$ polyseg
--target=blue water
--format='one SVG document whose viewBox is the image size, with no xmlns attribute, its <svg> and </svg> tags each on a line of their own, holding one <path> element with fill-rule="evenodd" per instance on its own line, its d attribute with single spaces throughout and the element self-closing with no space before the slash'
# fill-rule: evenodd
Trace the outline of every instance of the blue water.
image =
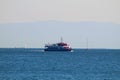
<svg viewBox="0 0 120 80">
<path fill-rule="evenodd" d="M 14 49 L 1 48 L 0 51 L 0 80 L 120 80 L 120 50 L 102 49 L 91 49 L 87 50 L 81 49 L 75 49 L 74 52 L 44 52 L 40 49 L 22 49 L 12 48 Z"/>
</svg>

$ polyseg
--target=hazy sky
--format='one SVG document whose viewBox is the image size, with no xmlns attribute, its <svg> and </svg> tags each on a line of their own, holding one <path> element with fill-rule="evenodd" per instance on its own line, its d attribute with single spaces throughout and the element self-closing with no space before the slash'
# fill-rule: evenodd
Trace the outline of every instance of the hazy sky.
<svg viewBox="0 0 120 80">
<path fill-rule="evenodd" d="M 62 36 L 64 39 L 64 41 L 69 43 L 73 47 L 87 48 L 86 47 L 86 40 L 88 39 L 89 44 L 89 48 L 120 48 L 120 36 L 119 38 L 120 30 L 120 0 L 0 0 L 0 47 L 23 47 L 27 44 L 27 47 L 44 47 L 44 44 L 48 42 L 52 43 L 55 42 L 59 42 L 59 38 Z"/>
<path fill-rule="evenodd" d="M 27 22 L 44 21 L 53 20 L 68 21 L 72 21 L 76 22 L 83 21 L 96 21 L 107 22 L 120 23 L 120 0 L 0 0 L 0 23 L 17 22 Z"/>
</svg>

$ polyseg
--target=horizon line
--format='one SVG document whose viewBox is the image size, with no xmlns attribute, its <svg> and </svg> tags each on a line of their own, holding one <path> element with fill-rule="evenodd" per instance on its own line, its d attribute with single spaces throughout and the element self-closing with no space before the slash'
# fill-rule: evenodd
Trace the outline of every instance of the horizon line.
<svg viewBox="0 0 120 80">
<path fill-rule="evenodd" d="M 45 21 L 39 21 L 25 22 L 10 22 L 4 23 L 0 23 L 0 25 L 4 25 L 15 24 L 29 24 L 34 23 L 32 24 L 37 23 L 39 23 L 44 22 L 42 23 L 47 22 L 53 23 L 54 22 L 68 23 L 99 23 L 104 24 L 102 23 L 107 24 L 105 23 L 113 24 L 120 25 L 120 23 L 109 22 L 105 21 L 107 22 L 103 21 L 70 21 L 56 20 L 47 20 Z"/>
</svg>

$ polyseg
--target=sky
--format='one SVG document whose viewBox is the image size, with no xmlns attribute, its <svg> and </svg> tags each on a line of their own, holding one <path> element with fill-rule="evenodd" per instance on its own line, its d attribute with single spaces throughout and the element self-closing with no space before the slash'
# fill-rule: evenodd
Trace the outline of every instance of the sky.
<svg viewBox="0 0 120 80">
<path fill-rule="evenodd" d="M 26 47 L 24 46 L 31 47 L 44 47 L 44 44 L 50 42 L 50 43 L 59 42 L 61 36 L 63 37 L 64 41 L 69 43 L 72 47 L 82 48 L 86 48 L 86 44 L 88 39 L 88 47 L 91 48 L 115 48 L 120 49 L 120 36 L 119 38 L 120 30 L 120 0 L 0 0 L 0 47 Z"/>
</svg>

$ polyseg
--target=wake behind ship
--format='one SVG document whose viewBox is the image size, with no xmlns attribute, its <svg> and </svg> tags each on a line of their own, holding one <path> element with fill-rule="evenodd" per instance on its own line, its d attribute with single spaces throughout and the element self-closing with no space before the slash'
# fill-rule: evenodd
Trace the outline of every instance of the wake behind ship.
<svg viewBox="0 0 120 80">
<path fill-rule="evenodd" d="M 44 51 L 71 51 L 72 49 L 68 44 L 62 41 L 62 37 L 61 40 L 61 42 L 53 44 L 46 44 L 45 47 Z"/>
</svg>

